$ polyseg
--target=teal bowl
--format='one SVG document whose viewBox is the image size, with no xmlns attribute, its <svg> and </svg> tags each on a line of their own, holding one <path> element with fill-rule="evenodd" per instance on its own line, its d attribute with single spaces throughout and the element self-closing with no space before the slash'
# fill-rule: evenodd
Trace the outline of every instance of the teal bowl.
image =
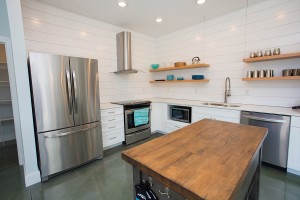
<svg viewBox="0 0 300 200">
<path fill-rule="evenodd" d="M 170 81 L 174 80 L 174 75 L 167 75 L 167 80 Z"/>
<path fill-rule="evenodd" d="M 158 69 L 159 68 L 159 64 L 152 64 L 151 67 L 153 69 Z"/>
</svg>

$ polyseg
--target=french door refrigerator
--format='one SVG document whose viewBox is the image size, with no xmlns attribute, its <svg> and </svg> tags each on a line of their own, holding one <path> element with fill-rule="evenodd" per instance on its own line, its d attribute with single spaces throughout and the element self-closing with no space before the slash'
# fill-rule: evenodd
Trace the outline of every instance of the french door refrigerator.
<svg viewBox="0 0 300 200">
<path fill-rule="evenodd" d="M 103 156 L 103 149 L 100 119 L 99 80 L 97 60 L 46 54 L 34 52 L 29 52 L 29 57 L 28 61 L 31 86 L 31 90 L 37 146 L 39 161 L 39 165 L 41 172 L 42 181 L 48 180 L 48 177 L 63 171 L 76 167 L 92 160 L 102 158 Z"/>
</svg>

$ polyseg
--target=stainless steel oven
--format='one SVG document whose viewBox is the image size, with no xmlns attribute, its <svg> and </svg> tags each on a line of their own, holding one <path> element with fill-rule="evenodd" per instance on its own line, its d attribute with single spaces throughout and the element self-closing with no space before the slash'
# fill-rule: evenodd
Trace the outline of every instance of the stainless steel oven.
<svg viewBox="0 0 300 200">
<path fill-rule="evenodd" d="M 124 109 L 124 117 L 125 137 L 125 144 L 128 145 L 146 138 L 150 137 L 151 133 L 151 101 L 127 101 L 123 102 L 113 102 L 113 103 L 121 105 L 123 105 Z M 136 111 L 142 109 L 149 109 L 148 112 L 148 122 L 138 125 L 135 124 L 134 116 Z"/>
<path fill-rule="evenodd" d="M 170 116 L 171 120 L 178 121 L 186 123 L 191 123 L 191 107 L 181 106 L 170 106 L 169 108 L 170 112 Z"/>
<path fill-rule="evenodd" d="M 150 128 L 151 121 L 151 117 L 150 106 L 145 106 L 147 107 L 135 108 L 134 108 L 127 110 L 124 111 L 125 115 L 125 133 L 128 134 L 132 133 L 145 129 Z M 149 110 L 149 119 L 148 123 L 142 125 L 136 126 L 135 127 L 134 118 L 134 111 L 142 108 L 148 108 Z"/>
</svg>

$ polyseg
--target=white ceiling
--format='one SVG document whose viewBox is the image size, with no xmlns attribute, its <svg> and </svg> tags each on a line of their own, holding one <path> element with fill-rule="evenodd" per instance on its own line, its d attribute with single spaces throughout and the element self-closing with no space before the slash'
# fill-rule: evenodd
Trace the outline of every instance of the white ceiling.
<svg viewBox="0 0 300 200">
<path fill-rule="evenodd" d="M 122 8 L 117 5 L 118 0 L 39 0 L 38 1 L 66 10 L 92 18 L 98 20 L 129 29 L 138 32 L 157 37 L 198 23 L 204 21 L 204 15 L 206 20 L 246 7 L 247 3 L 247 0 L 206 0 L 206 4 L 200 5 L 196 4 L 196 0 L 127 0 L 128 4 L 126 8 Z M 250 5 L 263 1 L 264 0 L 248 0 Z M 155 22 L 156 17 L 163 17 L 163 22 L 159 23 Z"/>
</svg>

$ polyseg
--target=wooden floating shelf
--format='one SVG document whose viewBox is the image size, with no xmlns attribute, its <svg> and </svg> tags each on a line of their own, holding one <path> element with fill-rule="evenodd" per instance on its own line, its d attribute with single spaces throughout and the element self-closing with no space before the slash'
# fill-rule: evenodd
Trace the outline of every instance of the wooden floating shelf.
<svg viewBox="0 0 300 200">
<path fill-rule="evenodd" d="M 198 82 L 209 82 L 209 80 L 207 79 L 204 79 L 200 80 L 180 80 L 166 81 L 148 81 L 151 83 L 178 83 L 182 82 L 185 83 L 189 82 L 193 83 Z"/>
<path fill-rule="evenodd" d="M 189 69 L 197 68 L 208 67 L 209 67 L 209 64 L 206 64 L 204 63 L 202 64 L 189 65 L 178 67 L 169 67 L 165 68 L 151 69 L 148 71 L 153 72 L 169 71 L 174 70 Z"/>
<path fill-rule="evenodd" d="M 251 58 L 243 59 L 243 62 L 247 63 L 260 62 L 266 61 L 279 60 L 295 58 L 300 58 L 300 52 L 296 52 L 296 53 L 283 54 L 277 55 L 267 56 Z"/>
<path fill-rule="evenodd" d="M 300 76 L 284 76 L 282 77 L 271 77 L 255 78 L 242 78 L 243 81 L 269 81 L 284 80 L 300 80 Z"/>
</svg>

